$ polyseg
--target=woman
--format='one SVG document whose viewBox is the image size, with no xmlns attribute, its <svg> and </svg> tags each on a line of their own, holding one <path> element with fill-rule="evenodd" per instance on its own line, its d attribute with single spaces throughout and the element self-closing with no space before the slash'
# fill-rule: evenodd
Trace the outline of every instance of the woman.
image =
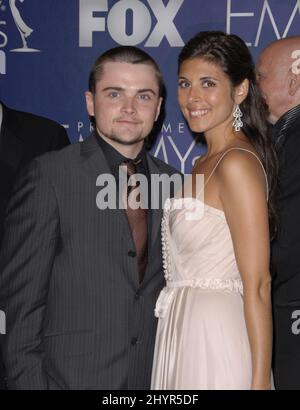
<svg viewBox="0 0 300 410">
<path fill-rule="evenodd" d="M 204 174 L 204 190 L 203 215 L 196 220 L 188 217 L 192 207 L 199 203 L 202 192 L 196 189 L 192 177 L 192 196 L 170 200 L 166 205 L 162 224 L 163 248 L 167 286 L 162 291 L 156 306 L 156 314 L 159 318 L 152 376 L 152 389 L 270 389 L 272 330 L 269 261 L 269 218 L 273 222 L 272 192 L 276 175 L 275 158 L 267 136 L 264 105 L 257 88 L 253 63 L 247 47 L 239 37 L 219 32 L 202 32 L 190 40 L 182 50 L 179 57 L 178 100 L 183 114 L 193 132 L 204 133 L 208 152 L 195 163 L 192 175 Z"/>
</svg>

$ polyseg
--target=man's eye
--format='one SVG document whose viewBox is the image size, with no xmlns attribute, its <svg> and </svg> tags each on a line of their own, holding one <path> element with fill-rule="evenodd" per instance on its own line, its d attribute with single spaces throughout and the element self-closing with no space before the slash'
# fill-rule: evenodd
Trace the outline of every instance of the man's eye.
<svg viewBox="0 0 300 410">
<path fill-rule="evenodd" d="M 184 80 L 180 80 L 178 83 L 178 87 L 181 88 L 187 88 L 191 85 L 186 81 Z"/>
<path fill-rule="evenodd" d="M 120 96 L 120 93 L 116 91 L 112 91 L 109 93 L 109 97 L 114 98 L 116 98 Z"/>
<path fill-rule="evenodd" d="M 150 100 L 150 96 L 147 94 L 140 94 L 139 97 L 141 100 L 146 101 Z"/>
</svg>

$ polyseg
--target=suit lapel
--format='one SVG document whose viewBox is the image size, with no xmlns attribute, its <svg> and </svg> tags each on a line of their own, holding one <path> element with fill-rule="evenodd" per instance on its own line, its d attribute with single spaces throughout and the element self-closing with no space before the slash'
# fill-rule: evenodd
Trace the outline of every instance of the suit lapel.
<svg viewBox="0 0 300 410">
<path fill-rule="evenodd" d="M 111 173 L 110 169 L 103 152 L 96 139 L 96 136 L 92 134 L 91 136 L 81 143 L 81 155 L 83 159 L 85 171 L 89 176 L 91 178 L 96 182 L 98 175 L 105 173 Z M 160 230 L 162 215 L 162 208 L 160 203 L 159 209 L 153 209 L 151 216 L 151 227 L 150 240 L 149 253 L 148 257 L 150 262 L 146 270 L 144 280 L 141 284 L 146 283 L 146 277 L 151 273 L 149 268 L 151 264 L 152 253 L 157 240 L 160 240 Z M 132 246 L 134 246 L 126 214 L 124 210 L 117 210 L 113 214 L 113 218 L 118 218 L 119 222 L 123 225 L 123 230 L 127 243 L 130 241 Z M 162 171 L 157 165 L 153 158 L 147 153 L 147 159 L 150 177 L 155 174 L 157 175 L 161 175 Z M 134 286 L 139 287 L 137 271 L 132 277 Z M 123 241 L 123 238 L 119 239 Z"/>
<path fill-rule="evenodd" d="M 160 203 L 159 209 L 153 209 L 152 212 L 152 223 L 150 239 L 151 242 L 150 247 L 150 254 L 159 234 L 160 234 L 160 228 L 162 216 L 162 210 L 161 205 Z M 151 156 L 147 155 L 148 164 L 150 176 L 150 179 L 152 175 L 161 175 L 161 171 L 153 160 Z M 152 192 L 153 188 L 152 186 L 151 191 L 151 197 L 155 194 Z M 151 206 L 151 202 L 149 200 L 149 206 Z M 151 181 L 148 182 L 151 183 Z"/>
<path fill-rule="evenodd" d="M 81 143 L 81 156 L 84 162 L 84 166 L 89 175 L 97 178 L 99 174 L 107 173 L 111 173 L 109 166 L 105 158 L 103 151 L 98 143 L 94 134 L 92 134 Z"/>
<path fill-rule="evenodd" d="M 94 133 L 92 133 L 91 136 L 84 140 L 81 144 L 81 156 L 83 160 L 83 164 L 85 171 L 89 176 L 94 181 L 96 186 L 96 181 L 99 175 L 104 174 L 111 174 L 111 170 L 108 164 L 104 154 L 98 142 Z M 124 210 L 120 210 L 116 209 L 113 213 L 113 217 L 119 219 L 119 223 L 123 225 L 123 232 L 125 236 L 126 234 L 126 239 L 132 241 L 132 237 L 130 234 L 130 230 L 126 214 Z M 117 207 L 118 209 L 118 202 Z"/>
</svg>

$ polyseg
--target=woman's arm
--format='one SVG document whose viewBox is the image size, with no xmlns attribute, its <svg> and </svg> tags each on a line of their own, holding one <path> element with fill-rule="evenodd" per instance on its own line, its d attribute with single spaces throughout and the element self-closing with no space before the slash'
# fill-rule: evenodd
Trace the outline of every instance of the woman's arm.
<svg viewBox="0 0 300 410">
<path fill-rule="evenodd" d="M 258 161 L 252 154 L 240 151 L 232 151 L 224 157 L 217 170 L 220 197 L 231 233 L 237 264 L 242 278 L 244 290 L 244 310 L 252 357 L 252 389 L 270 389 L 272 345 L 271 282 L 269 267 L 269 258 L 270 254 L 269 243 L 269 233 L 266 182 L 262 168 Z"/>
</svg>

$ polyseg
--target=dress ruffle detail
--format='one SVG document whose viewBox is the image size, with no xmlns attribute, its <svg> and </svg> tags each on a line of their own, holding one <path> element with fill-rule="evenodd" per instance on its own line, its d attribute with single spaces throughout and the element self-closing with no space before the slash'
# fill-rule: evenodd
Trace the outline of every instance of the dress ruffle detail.
<svg viewBox="0 0 300 410">
<path fill-rule="evenodd" d="M 222 279 L 216 278 L 194 278 L 189 280 L 175 281 L 168 281 L 167 286 L 163 288 L 156 303 L 155 312 L 155 316 L 160 318 L 164 317 L 173 299 L 175 294 L 176 288 L 190 287 L 191 288 L 199 288 L 205 290 L 212 290 L 234 292 L 238 293 L 243 294 L 243 287 L 242 280 L 237 278 Z"/>
</svg>

